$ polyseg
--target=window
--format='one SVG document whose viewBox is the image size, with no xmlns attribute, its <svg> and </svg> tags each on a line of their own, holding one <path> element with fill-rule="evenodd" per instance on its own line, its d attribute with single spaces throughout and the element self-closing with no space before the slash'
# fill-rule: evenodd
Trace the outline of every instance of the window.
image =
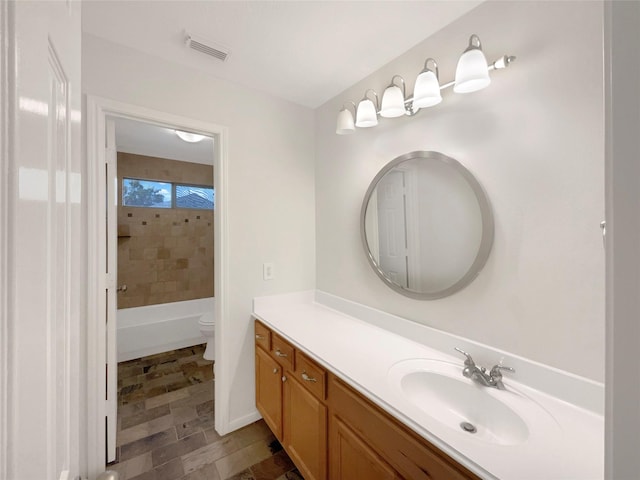
<svg viewBox="0 0 640 480">
<path fill-rule="evenodd" d="M 123 206 L 149 207 L 160 208 L 172 208 L 172 184 L 164 182 L 125 178 L 123 178 L 122 201 Z"/>
<path fill-rule="evenodd" d="M 215 199 L 214 189 L 210 187 L 187 185 L 183 185 L 175 184 L 175 208 L 181 208 L 204 209 L 214 209 Z"/>
<path fill-rule="evenodd" d="M 161 208 L 180 208 L 213 210 L 215 205 L 215 192 L 212 187 L 195 185 L 179 184 L 157 181 L 128 178 L 124 178 L 122 186 L 122 206 Z"/>
</svg>

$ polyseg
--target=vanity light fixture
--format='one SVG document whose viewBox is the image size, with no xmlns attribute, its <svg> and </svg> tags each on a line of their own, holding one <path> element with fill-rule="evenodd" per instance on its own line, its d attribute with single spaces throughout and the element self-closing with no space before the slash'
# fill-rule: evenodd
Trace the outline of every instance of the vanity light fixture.
<svg viewBox="0 0 640 480">
<path fill-rule="evenodd" d="M 378 125 L 377 114 L 379 107 L 378 97 L 375 91 L 371 89 L 367 89 L 363 98 L 359 103 L 356 112 L 356 119 L 355 126 L 363 128 L 372 127 Z M 376 102 L 374 103 L 368 96 L 370 91 L 375 97 Z"/>
<path fill-rule="evenodd" d="M 201 141 L 206 138 L 206 136 L 188 132 L 177 130 L 175 130 L 176 135 L 181 139 L 186 142 L 192 143 L 196 143 Z"/>
<path fill-rule="evenodd" d="M 482 49 L 479 37 L 475 34 L 470 36 L 468 48 L 462 53 L 457 65 L 453 90 L 457 93 L 468 93 L 477 91 L 487 87 L 491 81 L 488 72 L 488 64 Z"/>
<path fill-rule="evenodd" d="M 399 75 L 394 75 L 389 86 L 384 90 L 381 107 L 376 92 L 372 89 L 368 89 L 356 108 L 354 102 L 346 102 L 338 114 L 336 132 L 340 135 L 355 133 L 355 127 L 363 128 L 376 126 L 378 122 L 378 115 L 387 118 L 393 118 L 403 116 L 413 116 L 422 108 L 428 108 L 441 103 L 442 99 L 441 91 L 452 86 L 455 93 L 471 93 L 487 87 L 490 83 L 489 70 L 505 69 L 515 60 L 515 56 L 504 55 L 491 64 L 487 63 L 478 34 L 471 34 L 468 46 L 461 56 L 458 62 L 454 81 L 444 84 L 440 83 L 438 66 L 434 58 L 427 58 L 423 69 L 419 74 L 416 80 L 412 96 L 407 98 L 405 88 L 405 80 Z M 354 123 L 352 112 L 346 107 L 347 103 L 354 105 L 356 119 Z M 369 95 L 370 91 L 375 97 L 375 103 Z"/>
<path fill-rule="evenodd" d="M 342 109 L 339 113 L 338 116 L 336 129 L 336 133 L 341 134 L 347 134 L 352 133 L 355 129 L 354 116 L 351 111 L 347 108 L 347 104 L 351 104 L 355 114 L 356 106 L 354 102 L 349 101 L 344 104 Z"/>
<path fill-rule="evenodd" d="M 399 75 L 394 75 L 389 86 L 385 90 L 383 94 L 380 115 L 386 118 L 393 118 L 403 116 L 405 113 L 405 80 Z M 402 88 L 401 88 L 393 82 L 397 79 L 401 82 Z"/>
<path fill-rule="evenodd" d="M 438 104 L 443 100 L 440 92 L 439 75 L 438 67 L 436 61 L 432 58 L 428 58 L 425 62 L 423 70 L 418 76 L 414 87 L 413 102 L 413 108 L 424 108 L 434 106 Z M 429 62 L 431 62 L 433 67 L 429 68 Z"/>
</svg>

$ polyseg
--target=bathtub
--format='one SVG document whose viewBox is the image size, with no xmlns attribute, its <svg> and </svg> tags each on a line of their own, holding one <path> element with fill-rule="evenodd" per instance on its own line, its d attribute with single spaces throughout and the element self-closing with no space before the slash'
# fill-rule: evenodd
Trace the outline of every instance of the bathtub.
<svg viewBox="0 0 640 480">
<path fill-rule="evenodd" d="M 202 314 L 207 311 L 215 312 L 215 300 L 213 296 L 208 298 L 131 308 L 117 310 L 117 361 L 120 362 L 179 348 L 205 343 L 205 338 L 201 335 L 198 322 Z"/>
</svg>

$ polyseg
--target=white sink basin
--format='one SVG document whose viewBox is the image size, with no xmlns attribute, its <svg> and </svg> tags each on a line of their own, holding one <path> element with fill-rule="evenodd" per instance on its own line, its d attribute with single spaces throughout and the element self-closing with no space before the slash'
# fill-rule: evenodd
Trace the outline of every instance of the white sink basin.
<svg viewBox="0 0 640 480">
<path fill-rule="evenodd" d="M 389 369 L 388 378 L 399 397 L 405 399 L 413 406 L 415 420 L 431 430 L 445 428 L 474 441 L 502 445 L 519 445 L 528 442 L 533 432 L 548 434 L 550 428 L 557 430 L 558 426 L 552 416 L 535 402 L 509 387 L 504 391 L 480 385 L 462 375 L 462 362 L 455 364 L 443 361 L 424 359 L 412 359 L 395 364 Z"/>
</svg>

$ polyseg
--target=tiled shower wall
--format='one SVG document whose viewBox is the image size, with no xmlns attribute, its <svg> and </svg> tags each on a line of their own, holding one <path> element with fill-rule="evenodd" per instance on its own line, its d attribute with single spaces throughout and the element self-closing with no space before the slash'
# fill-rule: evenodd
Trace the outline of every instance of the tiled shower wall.
<svg viewBox="0 0 640 480">
<path fill-rule="evenodd" d="M 165 208 L 124 207 L 119 203 L 118 212 L 118 285 L 127 285 L 127 291 L 118 293 L 118 308 L 126 308 L 210 297 L 214 296 L 213 210 Z M 213 166 L 118 152 L 119 199 L 121 204 L 123 177 L 213 186 Z"/>
</svg>

